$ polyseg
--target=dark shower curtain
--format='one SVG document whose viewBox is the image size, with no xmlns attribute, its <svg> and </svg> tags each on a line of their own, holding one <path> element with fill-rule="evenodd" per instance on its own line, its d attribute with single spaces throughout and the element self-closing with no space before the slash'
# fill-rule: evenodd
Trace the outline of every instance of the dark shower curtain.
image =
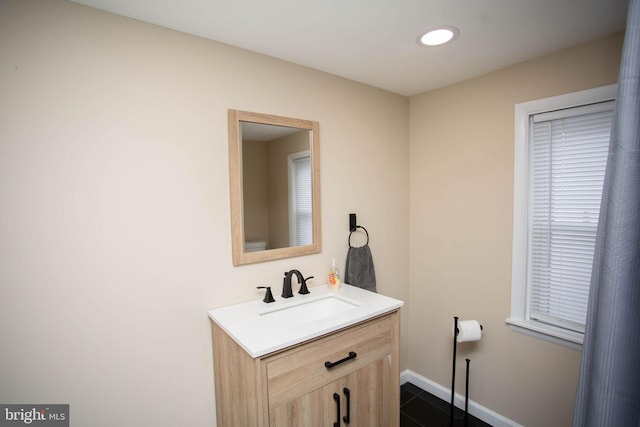
<svg viewBox="0 0 640 427">
<path fill-rule="evenodd" d="M 573 423 L 574 427 L 592 426 L 611 427 L 640 426 L 640 85 L 640 0 L 631 0 L 629 7 L 609 153 L 605 177 L 593 268 L 587 321 Z"/>
</svg>

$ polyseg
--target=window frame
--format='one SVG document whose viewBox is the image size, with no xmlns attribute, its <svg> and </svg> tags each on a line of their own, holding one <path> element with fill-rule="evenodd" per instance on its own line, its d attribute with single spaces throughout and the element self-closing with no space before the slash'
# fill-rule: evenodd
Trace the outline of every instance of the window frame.
<svg viewBox="0 0 640 427">
<path fill-rule="evenodd" d="M 561 109 L 579 107 L 583 105 L 616 99 L 617 84 L 613 84 L 582 91 L 516 104 L 514 110 L 514 192 L 512 258 L 511 309 L 510 317 L 505 320 L 514 331 L 566 346 L 578 350 L 582 349 L 583 333 L 576 332 L 531 319 L 529 315 L 529 303 L 526 285 L 527 265 L 528 220 L 529 210 L 528 202 L 529 180 L 529 137 L 530 133 L 529 122 L 530 115 Z"/>
</svg>

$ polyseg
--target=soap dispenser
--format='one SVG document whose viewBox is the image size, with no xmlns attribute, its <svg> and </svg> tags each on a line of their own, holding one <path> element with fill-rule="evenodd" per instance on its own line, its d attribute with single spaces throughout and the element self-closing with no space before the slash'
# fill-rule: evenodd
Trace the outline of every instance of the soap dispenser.
<svg viewBox="0 0 640 427">
<path fill-rule="evenodd" d="M 336 290 L 338 289 L 340 284 L 339 271 L 336 265 L 335 258 L 334 259 L 333 257 L 331 266 L 329 270 L 328 279 L 328 284 L 330 289 L 332 290 Z"/>
</svg>

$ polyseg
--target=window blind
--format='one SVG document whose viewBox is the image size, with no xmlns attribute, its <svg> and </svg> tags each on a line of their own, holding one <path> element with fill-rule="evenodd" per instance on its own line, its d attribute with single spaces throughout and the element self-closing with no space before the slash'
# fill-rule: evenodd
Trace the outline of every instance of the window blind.
<svg viewBox="0 0 640 427">
<path fill-rule="evenodd" d="M 309 156 L 293 159 L 295 181 L 294 190 L 295 234 L 295 245 L 307 245 L 313 243 L 312 226 L 312 197 L 311 166 L 311 160 Z"/>
<path fill-rule="evenodd" d="M 529 318 L 574 331 L 584 332 L 596 235 L 613 113 L 613 101 L 611 101 L 530 116 L 530 181 L 528 257 L 529 261 L 527 269 L 529 305 Z"/>
</svg>

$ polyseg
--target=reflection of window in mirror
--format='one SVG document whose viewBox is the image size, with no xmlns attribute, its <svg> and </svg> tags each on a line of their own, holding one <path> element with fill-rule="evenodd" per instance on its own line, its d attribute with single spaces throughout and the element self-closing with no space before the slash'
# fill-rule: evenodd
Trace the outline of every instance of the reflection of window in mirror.
<svg viewBox="0 0 640 427">
<path fill-rule="evenodd" d="M 297 246 L 311 244 L 313 236 L 312 233 L 312 204 L 311 181 L 311 164 L 310 153 L 308 150 L 289 155 L 289 186 L 290 246 Z"/>
</svg>

